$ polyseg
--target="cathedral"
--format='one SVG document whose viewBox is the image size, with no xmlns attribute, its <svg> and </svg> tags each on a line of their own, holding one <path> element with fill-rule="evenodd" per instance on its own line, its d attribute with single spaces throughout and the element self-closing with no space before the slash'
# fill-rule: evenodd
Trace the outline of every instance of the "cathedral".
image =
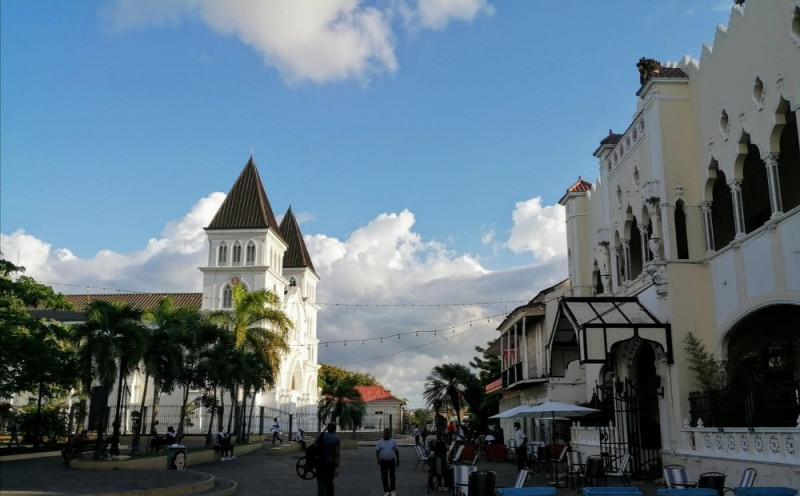
<svg viewBox="0 0 800 496">
<path fill-rule="evenodd" d="M 271 425 L 273 417 L 281 417 L 286 423 L 292 414 L 298 423 L 309 424 L 315 415 L 318 396 L 317 378 L 319 366 L 317 360 L 317 317 L 316 290 L 319 279 L 313 265 L 293 210 L 290 206 L 279 224 L 275 216 L 254 161 L 251 156 L 206 230 L 208 242 L 206 265 L 199 268 L 203 275 L 202 293 L 154 293 L 65 295 L 75 309 L 53 317 L 66 323 L 77 324 L 83 321 L 83 312 L 92 300 L 122 301 L 142 310 L 153 309 L 162 298 L 172 297 L 176 306 L 190 306 L 206 312 L 233 309 L 232 288 L 240 283 L 249 291 L 266 289 L 276 294 L 281 300 L 281 308 L 293 324 L 288 334 L 289 351 L 283 357 L 274 388 L 257 393 L 252 405 L 259 409 L 252 414 L 251 431 L 261 433 L 265 425 Z M 143 414 L 143 419 L 149 420 L 153 382 L 137 371 L 126 378 L 123 394 L 123 430 L 129 430 L 132 424 L 131 413 L 140 410 L 142 394 L 149 391 Z M 161 396 L 157 420 L 164 426 L 178 423 L 181 393 Z M 204 432 L 209 423 L 208 412 L 198 408 L 189 414 L 190 431 Z M 190 403 L 201 392 L 192 390 L 189 399 Z M 112 403 L 117 394 L 114 390 L 108 399 Z"/>
</svg>

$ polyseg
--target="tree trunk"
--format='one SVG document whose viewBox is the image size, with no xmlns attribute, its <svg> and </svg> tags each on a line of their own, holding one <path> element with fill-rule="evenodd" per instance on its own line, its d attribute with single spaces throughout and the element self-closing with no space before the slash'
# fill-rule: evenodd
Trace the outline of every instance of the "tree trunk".
<svg viewBox="0 0 800 496">
<path fill-rule="evenodd" d="M 247 388 L 243 388 L 243 396 L 240 411 L 240 416 L 239 420 L 240 428 L 239 434 L 237 437 L 237 443 L 243 443 L 247 441 L 247 437 L 246 420 L 247 422 L 246 409 L 247 403 L 246 403 L 248 392 L 249 392 Z"/>
<path fill-rule="evenodd" d="M 182 403 L 180 411 L 180 419 L 177 432 L 177 436 L 179 437 L 183 436 L 187 406 L 187 403 L 189 394 L 190 384 L 184 384 L 184 389 L 182 397 Z"/>
<path fill-rule="evenodd" d="M 123 382 L 124 366 L 128 361 L 124 359 L 120 359 L 120 366 L 119 370 L 117 398 L 115 409 L 115 416 L 112 424 L 113 430 L 111 441 L 111 455 L 119 455 L 119 448 L 120 432 L 121 420 L 120 415 L 122 396 L 122 388 Z"/>
<path fill-rule="evenodd" d="M 39 446 L 39 440 L 41 436 L 41 423 L 42 391 L 43 384 L 41 379 L 38 386 L 37 409 L 36 420 L 35 425 L 33 441 L 33 446 L 36 450 Z M 11 445 L 9 441 L 9 446 Z"/>
<path fill-rule="evenodd" d="M 143 414 L 145 407 L 146 398 L 149 379 L 149 374 L 144 374 L 144 384 L 139 411 L 139 421 L 133 434 L 132 447 L 131 454 L 139 454 L 140 448 L 140 439 L 142 428 L 145 422 Z"/>
<path fill-rule="evenodd" d="M 213 390 L 211 414 L 208 426 L 206 441 L 206 447 L 211 446 L 212 442 L 212 430 L 216 414 L 217 413 L 216 396 L 217 389 L 214 386 Z"/>
<path fill-rule="evenodd" d="M 246 441 L 249 441 L 249 433 L 251 432 L 252 428 L 252 421 L 254 412 L 255 400 L 255 392 L 252 399 L 251 397 L 250 410 L 250 412 L 248 416 L 248 420 L 247 431 L 248 432 Z"/>
</svg>

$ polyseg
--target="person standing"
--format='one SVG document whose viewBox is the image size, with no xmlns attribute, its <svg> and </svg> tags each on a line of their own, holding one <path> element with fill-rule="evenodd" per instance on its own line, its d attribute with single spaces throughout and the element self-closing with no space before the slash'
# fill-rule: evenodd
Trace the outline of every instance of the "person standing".
<svg viewBox="0 0 800 496">
<path fill-rule="evenodd" d="M 384 429 L 383 438 L 378 441 L 375 448 L 377 461 L 380 467 L 381 478 L 383 486 L 385 492 L 384 496 L 396 496 L 396 468 L 400 464 L 398 447 L 396 442 L 392 437 L 392 430 L 388 427 Z"/>
<path fill-rule="evenodd" d="M 279 434 L 281 426 L 276 416 L 274 419 L 274 423 L 271 429 L 273 432 L 272 443 L 274 446 L 276 438 L 279 442 L 279 444 L 282 444 L 282 439 Z"/>
<path fill-rule="evenodd" d="M 516 446 L 516 458 L 518 470 L 521 470 L 527 467 L 527 442 L 528 440 L 524 432 L 522 431 L 520 422 L 513 422 L 514 431 L 514 438 Z"/>
<path fill-rule="evenodd" d="M 336 424 L 332 422 L 327 425 L 327 432 L 324 432 L 318 437 L 316 442 L 320 443 L 321 453 L 321 459 L 317 469 L 316 475 L 318 488 L 317 496 L 334 496 L 334 478 L 339 475 L 340 459 L 340 448 L 341 442 L 338 436 L 335 435 L 336 429 Z"/>
<path fill-rule="evenodd" d="M 415 441 L 415 445 L 421 444 L 420 443 L 420 431 L 418 425 L 415 424 L 414 427 L 413 434 Z"/>
<path fill-rule="evenodd" d="M 422 444 L 427 447 L 427 438 L 429 434 L 429 431 L 427 425 L 423 427 L 423 429 L 421 435 L 422 440 Z"/>
</svg>

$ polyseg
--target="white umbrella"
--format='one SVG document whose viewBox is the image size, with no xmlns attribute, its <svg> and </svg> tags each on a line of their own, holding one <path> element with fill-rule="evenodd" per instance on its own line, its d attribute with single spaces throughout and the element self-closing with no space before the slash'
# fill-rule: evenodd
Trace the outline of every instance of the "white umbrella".
<svg viewBox="0 0 800 496">
<path fill-rule="evenodd" d="M 491 419 L 495 419 L 508 418 L 520 416 L 519 413 L 532 407 L 528 405 L 520 405 L 507 410 L 506 410 L 495 415 L 488 417 Z"/>
<path fill-rule="evenodd" d="M 563 417 L 580 416 L 599 411 L 599 410 L 566 403 L 549 401 L 536 406 L 529 407 L 517 413 L 517 416 L 553 420 L 557 417 Z M 552 484 L 558 487 L 563 487 L 558 478 L 558 462 L 555 465 L 555 479 Z"/>
<path fill-rule="evenodd" d="M 539 405 L 527 407 L 515 413 L 516 416 L 523 417 L 555 419 L 557 417 L 568 417 L 585 415 L 591 413 L 598 412 L 599 410 L 582 406 L 558 402 L 549 401 Z"/>
</svg>

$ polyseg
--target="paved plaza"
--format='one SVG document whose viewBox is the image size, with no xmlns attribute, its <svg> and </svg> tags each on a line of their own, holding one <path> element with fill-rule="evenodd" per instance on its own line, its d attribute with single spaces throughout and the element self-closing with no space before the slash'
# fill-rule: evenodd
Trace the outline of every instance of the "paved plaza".
<svg viewBox="0 0 800 496">
<path fill-rule="evenodd" d="M 302 480 L 296 474 L 295 465 L 301 455 L 297 452 L 271 457 L 267 446 L 231 461 L 220 461 L 192 466 L 186 473 L 164 470 L 142 470 L 90 471 L 70 469 L 63 465 L 59 457 L 51 456 L 21 460 L 11 460 L 5 457 L 0 462 L 0 494 L 18 493 L 23 491 L 45 493 L 64 492 L 87 494 L 111 493 L 175 485 L 191 479 L 193 471 L 209 473 L 219 478 L 233 480 L 238 484 L 237 494 L 245 496 L 266 495 L 277 496 L 316 495 L 316 480 Z M 384 494 L 374 452 L 368 444 L 355 449 L 343 449 L 341 473 L 335 482 L 337 495 L 379 496 Z M 426 495 L 427 471 L 419 467 L 415 472 L 416 456 L 412 446 L 401 446 L 401 464 L 397 473 L 397 496 Z M 509 462 L 490 462 L 478 460 L 478 469 L 495 471 L 497 475 L 496 486 L 512 486 L 516 476 L 516 466 Z M 534 475 L 527 485 L 547 485 L 550 475 L 539 473 Z M 655 487 L 649 484 L 635 483 L 646 496 L 655 496 Z M 569 496 L 576 492 L 571 488 L 558 489 L 558 496 Z"/>
</svg>

